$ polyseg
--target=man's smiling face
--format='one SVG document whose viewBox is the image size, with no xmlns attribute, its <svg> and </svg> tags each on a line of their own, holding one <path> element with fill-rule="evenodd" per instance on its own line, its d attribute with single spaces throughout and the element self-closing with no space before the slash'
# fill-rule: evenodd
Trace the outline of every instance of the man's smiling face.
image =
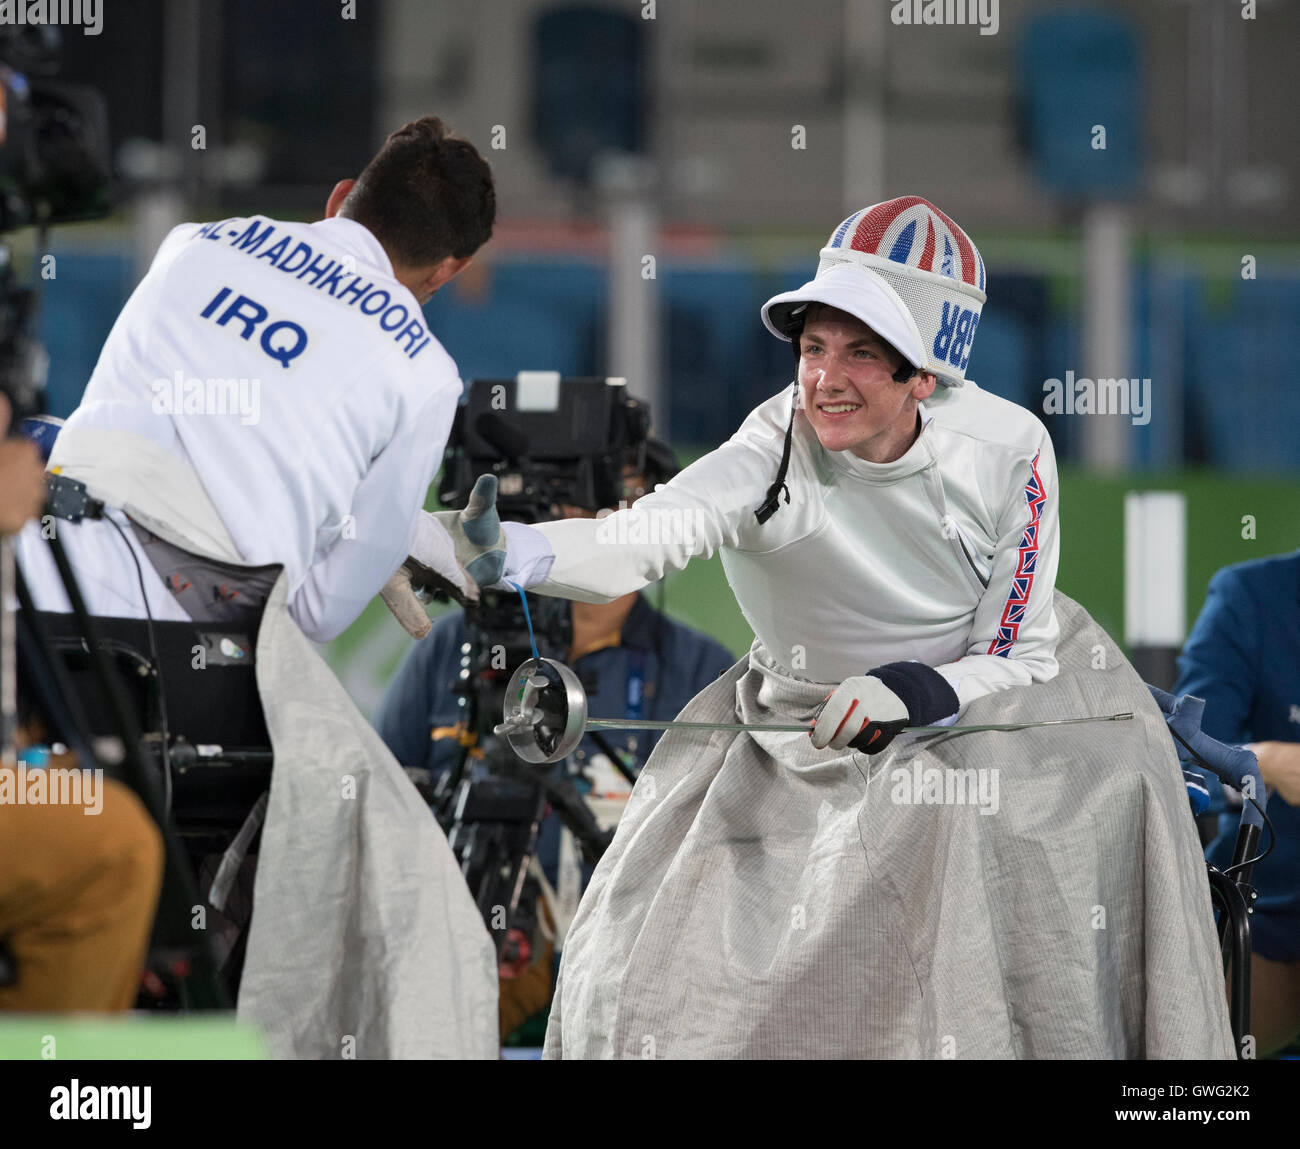
<svg viewBox="0 0 1300 1149">
<path fill-rule="evenodd" d="M 918 433 L 917 403 L 932 394 L 937 380 L 931 373 L 916 373 L 904 383 L 896 383 L 891 375 L 904 363 L 902 356 L 863 322 L 840 310 L 821 304 L 812 304 L 800 338 L 799 380 L 805 413 L 824 448 L 833 451 L 849 451 L 869 462 L 889 462 L 904 455 Z"/>
</svg>

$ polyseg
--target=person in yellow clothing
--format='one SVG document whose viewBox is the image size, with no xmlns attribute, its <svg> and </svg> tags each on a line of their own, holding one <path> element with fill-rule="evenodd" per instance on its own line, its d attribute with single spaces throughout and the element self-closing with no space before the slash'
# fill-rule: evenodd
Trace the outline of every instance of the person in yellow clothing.
<svg viewBox="0 0 1300 1149">
<path fill-rule="evenodd" d="M 77 802 L 21 804 L 14 800 L 26 768 L 8 760 L 0 768 L 0 1011 L 126 1011 L 135 1001 L 158 899 L 163 867 L 163 844 L 158 828 L 134 793 L 116 781 L 103 780 L 94 805 Z M 0 535 L 10 535 L 41 511 L 44 497 L 43 461 L 34 444 L 23 439 L 4 440 L 12 414 L 7 400 L 0 395 Z M 17 732 L 16 745 L 21 750 L 45 736 L 31 720 Z M 76 768 L 79 764 L 70 753 L 51 757 L 49 768 Z"/>
<path fill-rule="evenodd" d="M 0 935 L 6 951 L 7 984 L 0 985 L 0 1010 L 48 1012 L 128 1010 L 134 1005 L 158 899 L 163 865 L 161 833 L 137 797 L 125 785 L 105 779 L 101 811 L 89 816 L 82 804 L 0 805 Z M 50 767 L 75 767 L 70 755 L 51 757 Z M 0 774 L 18 775 L 18 767 L 0 765 Z"/>
</svg>

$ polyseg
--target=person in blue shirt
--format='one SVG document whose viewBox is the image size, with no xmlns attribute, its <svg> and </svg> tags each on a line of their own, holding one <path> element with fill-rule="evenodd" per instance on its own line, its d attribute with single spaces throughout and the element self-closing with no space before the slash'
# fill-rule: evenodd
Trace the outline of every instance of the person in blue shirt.
<svg viewBox="0 0 1300 1149">
<path fill-rule="evenodd" d="M 718 641 L 665 615 L 638 592 L 601 604 L 555 601 L 552 605 L 568 611 L 573 635 L 563 660 L 576 672 L 587 694 L 589 714 L 608 718 L 673 719 L 698 692 L 733 665 L 736 657 Z M 377 730 L 402 766 L 426 768 L 435 782 L 460 759 L 463 710 L 453 689 L 461 677 L 463 647 L 471 640 L 465 614 L 458 607 L 438 617 L 427 637 L 411 647 L 371 718 Z M 626 502 L 677 472 L 676 463 L 666 445 L 656 443 L 647 453 L 646 476 L 625 472 Z M 661 731 L 604 731 L 600 736 L 630 758 L 636 769 L 645 763 Z M 550 882 L 556 883 L 560 823 L 554 815 L 545 819 L 538 844 L 538 857 Z M 589 733 L 574 754 L 578 767 L 588 766 L 602 750 Z M 564 517 L 595 517 L 594 509 L 567 506 L 559 508 Z"/>
<path fill-rule="evenodd" d="M 1252 921 L 1251 1022 L 1258 1057 L 1274 1052 L 1300 1036 L 1300 551 L 1234 565 L 1218 571 L 1209 584 L 1206 602 L 1179 659 L 1180 674 L 1175 692 L 1205 699 L 1203 730 L 1226 744 L 1246 744 L 1257 756 L 1268 795 L 1265 807 L 1276 836 L 1271 854 L 1254 868 L 1252 881 L 1259 895 Z M 1237 819 L 1224 818 L 1219 834 L 1206 849 L 1207 860 L 1221 869 L 1231 864 Z M 1216 779 L 1208 780 L 1212 793 L 1222 794 Z"/>
</svg>

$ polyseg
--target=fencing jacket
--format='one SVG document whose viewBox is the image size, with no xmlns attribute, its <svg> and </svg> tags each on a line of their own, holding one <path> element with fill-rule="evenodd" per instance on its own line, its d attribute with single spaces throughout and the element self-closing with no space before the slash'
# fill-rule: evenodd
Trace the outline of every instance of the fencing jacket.
<svg viewBox="0 0 1300 1149">
<path fill-rule="evenodd" d="M 539 526 L 557 556 L 548 576 L 535 590 L 585 601 L 609 601 L 685 565 L 691 558 L 721 552 L 725 572 L 748 622 L 771 657 L 799 677 L 832 684 L 894 660 L 913 659 L 934 667 L 954 686 L 962 705 L 995 690 L 1053 679 L 1058 628 L 1052 604 L 1058 557 L 1058 494 L 1054 453 L 1047 431 L 1033 413 L 967 383 L 958 389 L 939 388 L 921 409 L 922 431 L 901 459 L 880 465 L 822 447 L 801 411 L 796 414 L 786 502 L 761 526 L 754 517 L 778 468 L 790 407 L 788 390 L 758 406 L 730 440 L 630 507 L 598 520 L 571 519 Z"/>
<path fill-rule="evenodd" d="M 350 624 L 408 554 L 428 486 L 440 464 L 461 388 L 455 363 L 425 326 L 416 297 L 393 278 L 392 264 L 376 237 L 357 222 L 338 217 L 308 224 L 249 217 L 174 228 L 116 321 L 69 428 L 143 434 L 193 468 L 247 565 L 282 563 L 287 574 L 290 613 L 310 638 L 326 642 Z M 128 554 L 121 570 L 121 598 L 138 602 L 139 592 Z M 103 544 L 106 555 L 123 544 L 110 538 Z"/>
</svg>

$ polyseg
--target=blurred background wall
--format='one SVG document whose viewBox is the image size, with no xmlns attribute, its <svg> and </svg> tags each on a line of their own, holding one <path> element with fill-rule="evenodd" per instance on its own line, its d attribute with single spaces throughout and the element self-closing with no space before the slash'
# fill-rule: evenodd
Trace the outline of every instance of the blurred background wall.
<svg viewBox="0 0 1300 1149">
<path fill-rule="evenodd" d="M 790 382 L 790 354 L 758 321 L 761 301 L 810 277 L 829 233 L 851 211 L 898 194 L 924 195 L 960 223 L 983 251 L 989 295 L 967 373 L 983 387 L 1035 410 L 1049 425 L 1062 467 L 1062 587 L 1123 638 L 1123 497 L 1128 490 L 1178 490 L 1186 495 L 1185 615 L 1194 617 L 1213 569 L 1300 545 L 1300 392 L 1292 376 L 1300 319 L 1300 119 L 1290 83 L 1300 18 L 1295 0 L 1131 0 L 1125 3 L 892 3 L 887 0 L 612 0 L 575 5 L 529 0 L 276 0 L 136 0 L 108 7 L 100 37 L 66 36 L 63 74 L 108 93 L 122 208 L 110 223 L 60 229 L 52 239 L 59 275 L 46 289 L 42 325 L 51 356 L 49 407 L 58 415 L 73 409 L 115 315 L 167 229 L 178 221 L 251 214 L 317 219 L 333 182 L 358 172 L 388 132 L 414 116 L 436 112 L 480 147 L 496 173 L 500 226 L 474 266 L 431 301 L 426 316 L 467 379 L 533 369 L 622 376 L 655 407 L 657 430 L 687 459 L 727 438 L 751 408 Z M 669 579 L 667 608 L 743 651 L 750 637 L 714 562 Z M 365 706 L 403 649 L 401 633 L 381 609 L 366 614 L 330 653 Z M 1044 404 L 1048 381 L 1103 376 L 1143 382 L 1146 414 L 1057 414 Z M 964 23 L 911 23 L 930 14 Z"/>
</svg>

